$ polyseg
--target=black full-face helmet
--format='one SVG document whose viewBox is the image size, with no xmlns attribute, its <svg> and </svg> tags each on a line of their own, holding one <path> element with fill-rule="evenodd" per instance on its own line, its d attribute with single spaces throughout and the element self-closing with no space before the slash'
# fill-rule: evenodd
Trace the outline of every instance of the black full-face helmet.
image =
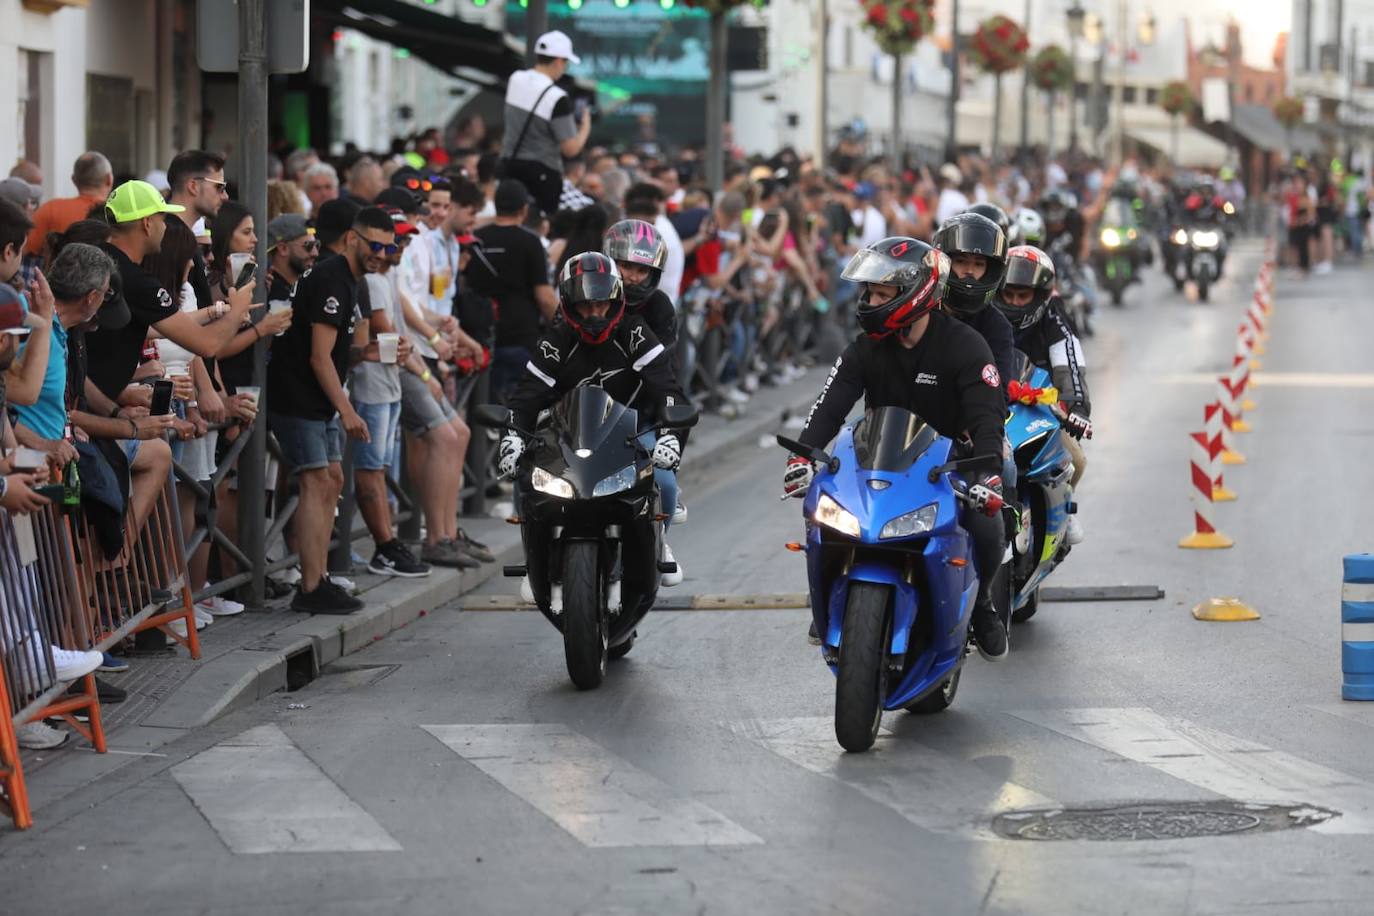
<svg viewBox="0 0 1374 916">
<path fill-rule="evenodd" d="M 996 306 L 1016 331 L 1023 330 L 1033 325 L 1044 313 L 1056 282 L 1056 274 L 1053 261 L 1049 255 L 1036 246 L 1016 246 L 1008 252 L 1005 278 L 995 301 Z M 1029 288 L 1032 292 L 1031 301 L 1023 304 L 1011 304 L 1006 301 L 1006 291 L 1008 287 Z"/>
<path fill-rule="evenodd" d="M 587 252 L 568 258 L 560 274 L 558 288 L 560 307 L 564 319 L 586 343 L 596 345 L 606 342 L 625 314 L 625 297 L 622 279 L 614 261 L 599 252 Z M 583 305 L 605 302 L 609 307 L 605 316 L 593 316 L 583 313 Z"/>
<path fill-rule="evenodd" d="M 607 231 L 603 238 L 602 252 L 614 261 L 642 265 L 649 268 L 649 277 L 641 283 L 625 283 L 626 299 L 630 305 L 639 305 L 658 287 L 667 259 L 667 246 L 654 226 L 646 221 L 635 219 L 626 219 L 613 224 Z"/>
<path fill-rule="evenodd" d="M 1070 191 L 1060 188 L 1051 188 L 1045 192 L 1039 203 L 1039 209 L 1048 225 L 1055 226 L 1062 226 L 1070 212 L 1078 209 L 1078 202 L 1076 196 Z"/>
<path fill-rule="evenodd" d="M 949 260 L 944 254 L 924 242 L 908 237 L 888 237 L 856 252 L 842 273 L 843 278 L 861 284 L 865 292 L 855 313 L 860 325 L 872 339 L 881 339 L 909 326 L 941 304 L 949 272 Z M 896 286 L 896 293 L 886 301 L 872 305 L 867 294 L 867 284 Z"/>
<path fill-rule="evenodd" d="M 960 278 L 954 271 L 950 274 L 945 302 L 950 309 L 961 316 L 972 315 L 989 305 L 1001 282 L 1006 266 L 1007 243 L 1005 231 L 987 216 L 966 211 L 951 217 L 938 229 L 932 243 L 952 260 L 959 254 L 981 255 L 986 261 L 986 268 L 981 278 L 968 277 Z"/>
<path fill-rule="evenodd" d="M 976 214 L 986 217 L 995 223 L 1010 237 L 1012 222 L 1006 211 L 998 205 L 991 203 L 978 203 L 969 207 L 963 212 Z"/>
</svg>

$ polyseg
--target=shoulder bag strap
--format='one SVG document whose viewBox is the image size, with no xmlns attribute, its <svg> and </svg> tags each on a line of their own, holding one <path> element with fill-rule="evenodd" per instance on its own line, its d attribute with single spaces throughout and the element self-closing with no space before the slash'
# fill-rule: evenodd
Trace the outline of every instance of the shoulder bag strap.
<svg viewBox="0 0 1374 916">
<path fill-rule="evenodd" d="M 543 98 L 556 84 L 551 81 L 539 95 L 531 109 L 526 121 L 508 158 L 512 160 L 516 159 L 533 120 L 535 119 L 538 107 Z"/>
</svg>

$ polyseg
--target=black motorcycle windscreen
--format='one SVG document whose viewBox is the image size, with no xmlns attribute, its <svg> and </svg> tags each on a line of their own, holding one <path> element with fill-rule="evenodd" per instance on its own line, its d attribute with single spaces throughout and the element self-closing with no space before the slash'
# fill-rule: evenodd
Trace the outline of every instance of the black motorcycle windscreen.
<svg viewBox="0 0 1374 916">
<path fill-rule="evenodd" d="M 595 452 L 613 435 L 618 435 L 622 443 L 636 434 L 637 412 L 613 400 L 604 389 L 589 386 L 574 389 L 566 394 L 553 409 L 554 424 L 562 432 L 563 440 L 575 450 Z"/>
<path fill-rule="evenodd" d="M 930 446 L 938 437 L 937 433 L 916 415 L 900 407 L 888 406 L 874 410 L 856 425 L 853 435 L 855 454 L 861 468 L 868 470 L 899 472 L 907 470 Z"/>
</svg>

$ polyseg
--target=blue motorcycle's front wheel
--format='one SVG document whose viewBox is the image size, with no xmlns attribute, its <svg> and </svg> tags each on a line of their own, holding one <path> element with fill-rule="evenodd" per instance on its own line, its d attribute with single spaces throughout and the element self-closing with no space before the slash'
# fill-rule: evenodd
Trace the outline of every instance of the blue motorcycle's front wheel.
<svg viewBox="0 0 1374 916">
<path fill-rule="evenodd" d="M 878 733 L 888 681 L 887 654 L 891 639 L 890 588 L 867 582 L 850 582 L 841 634 L 837 672 L 835 727 L 838 742 L 848 752 L 863 752 L 872 746 Z"/>
</svg>

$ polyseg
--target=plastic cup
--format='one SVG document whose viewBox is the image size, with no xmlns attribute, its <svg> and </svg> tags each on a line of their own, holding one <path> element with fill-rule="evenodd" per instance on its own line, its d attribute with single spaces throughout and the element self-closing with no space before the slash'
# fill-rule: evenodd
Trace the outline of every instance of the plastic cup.
<svg viewBox="0 0 1374 916">
<path fill-rule="evenodd" d="M 434 271 L 431 275 L 431 296 L 435 299 L 441 299 L 445 296 L 451 277 L 451 271 L 447 268 L 442 268 Z"/>
<path fill-rule="evenodd" d="M 290 300 L 272 300 L 269 304 L 269 314 L 278 314 L 292 309 L 292 304 Z M 277 332 L 275 336 L 282 336 L 286 331 L 284 330 Z"/>
<path fill-rule="evenodd" d="M 393 332 L 378 333 L 379 357 L 382 364 L 396 364 L 398 359 L 399 334 Z"/>
<path fill-rule="evenodd" d="M 261 389 L 257 386 L 237 386 L 236 393 L 250 397 L 254 409 L 257 409 Z"/>
<path fill-rule="evenodd" d="M 33 472 L 41 468 L 46 464 L 48 457 L 46 452 L 28 447 L 18 447 L 15 452 L 12 464 L 16 471 L 25 472 Z"/>
</svg>

